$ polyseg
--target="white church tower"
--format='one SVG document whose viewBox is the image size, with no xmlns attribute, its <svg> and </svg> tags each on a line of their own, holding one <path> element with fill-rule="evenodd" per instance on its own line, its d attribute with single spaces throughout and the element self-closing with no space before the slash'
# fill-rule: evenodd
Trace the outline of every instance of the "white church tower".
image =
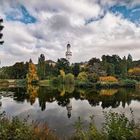
<svg viewBox="0 0 140 140">
<path fill-rule="evenodd" d="M 69 62 L 71 61 L 72 53 L 70 49 L 71 49 L 71 46 L 69 42 L 67 45 L 66 58 Z"/>
</svg>

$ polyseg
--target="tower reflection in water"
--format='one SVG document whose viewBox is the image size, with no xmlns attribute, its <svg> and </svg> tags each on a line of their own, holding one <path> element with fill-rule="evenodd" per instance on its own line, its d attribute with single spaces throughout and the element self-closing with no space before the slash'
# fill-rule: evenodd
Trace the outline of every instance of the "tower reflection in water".
<svg viewBox="0 0 140 140">
<path fill-rule="evenodd" d="M 67 105 L 66 106 L 68 119 L 69 118 L 71 117 L 72 106 L 72 102 L 71 99 Z"/>
</svg>

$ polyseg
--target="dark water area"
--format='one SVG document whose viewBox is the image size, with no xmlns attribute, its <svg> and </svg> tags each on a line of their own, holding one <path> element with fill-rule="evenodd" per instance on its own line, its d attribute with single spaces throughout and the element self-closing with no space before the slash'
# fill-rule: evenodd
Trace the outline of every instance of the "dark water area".
<svg viewBox="0 0 140 140">
<path fill-rule="evenodd" d="M 77 120 L 79 116 L 80 116 L 85 124 L 86 124 L 90 121 L 89 117 L 94 114 L 95 125 L 100 129 L 102 124 L 104 121 L 103 111 L 107 111 L 111 110 L 117 112 L 121 112 L 125 113 L 128 118 L 130 118 L 130 109 L 132 109 L 137 122 L 140 118 L 140 90 L 132 89 L 104 89 L 100 90 L 90 89 L 77 89 L 72 86 L 68 87 L 62 87 L 58 88 L 54 87 L 41 87 L 29 85 L 27 88 L 22 87 L 4 88 L 0 89 L 1 96 L 0 100 L 1 104 L 0 111 L 6 111 L 8 116 L 18 116 L 21 118 L 25 118 L 29 117 L 30 120 L 33 120 L 39 123 L 44 123 L 60 137 L 64 136 L 68 136 L 74 132 L 74 124 Z"/>
</svg>

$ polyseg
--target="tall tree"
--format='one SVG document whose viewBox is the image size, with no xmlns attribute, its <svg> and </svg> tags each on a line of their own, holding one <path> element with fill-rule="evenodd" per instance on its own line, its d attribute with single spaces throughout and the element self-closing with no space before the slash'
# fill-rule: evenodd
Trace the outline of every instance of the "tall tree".
<svg viewBox="0 0 140 140">
<path fill-rule="evenodd" d="M 29 67 L 27 77 L 27 82 L 28 84 L 32 84 L 32 82 L 35 82 L 39 80 L 37 73 L 36 67 L 33 63 L 31 59 L 30 59 L 29 63 Z"/>
<path fill-rule="evenodd" d="M 72 71 L 75 77 L 77 77 L 80 72 L 80 65 L 77 63 L 76 62 L 72 68 Z"/>
<path fill-rule="evenodd" d="M 22 79 L 26 77 L 27 72 L 27 68 L 25 64 L 23 63 L 25 62 L 18 62 L 14 64 L 13 67 L 13 76 L 17 79 Z"/>
<path fill-rule="evenodd" d="M 58 74 L 59 72 L 59 70 L 64 70 L 65 73 L 69 73 L 71 71 L 70 64 L 68 60 L 64 58 L 59 58 L 61 59 L 58 59 L 56 66 L 58 70 Z"/>
<path fill-rule="evenodd" d="M 120 66 L 121 70 L 121 75 L 124 79 L 127 75 L 127 61 L 125 56 L 124 56 Z"/>
<path fill-rule="evenodd" d="M 91 58 L 88 62 L 89 63 L 87 64 L 92 66 L 96 63 L 100 63 L 100 59 L 95 58 Z"/>
<path fill-rule="evenodd" d="M 111 64 L 109 64 L 108 62 L 107 69 L 107 74 L 113 76 L 115 73 L 115 69 L 114 64 L 109 63 Z"/>
<path fill-rule="evenodd" d="M 44 54 L 41 54 L 39 58 L 38 59 L 38 70 L 37 68 L 39 79 L 41 79 L 41 80 L 45 78 L 45 73 L 46 69 L 45 62 L 45 58 Z"/>
<path fill-rule="evenodd" d="M 2 72 L 6 75 L 7 75 L 9 79 L 22 79 L 26 78 L 26 75 L 28 71 L 28 62 L 24 63 L 25 62 L 16 62 L 13 66 L 3 67 L 3 68 Z"/>
<path fill-rule="evenodd" d="M 131 55 L 130 53 L 127 58 L 127 67 L 128 69 L 132 68 L 133 64 L 132 65 L 133 59 Z"/>
</svg>

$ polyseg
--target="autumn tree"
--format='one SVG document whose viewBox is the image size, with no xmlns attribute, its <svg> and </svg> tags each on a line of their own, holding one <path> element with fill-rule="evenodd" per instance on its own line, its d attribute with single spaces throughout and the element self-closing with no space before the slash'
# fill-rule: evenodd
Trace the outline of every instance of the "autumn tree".
<svg viewBox="0 0 140 140">
<path fill-rule="evenodd" d="M 134 67 L 136 68 L 129 69 L 128 74 L 131 76 L 140 76 L 140 68 L 138 67 Z"/>
<path fill-rule="evenodd" d="M 37 82 L 39 79 L 37 73 L 36 67 L 33 63 L 31 59 L 30 58 L 29 64 L 27 76 L 27 83 L 30 84 L 34 82 Z"/>
<path fill-rule="evenodd" d="M 33 105 L 38 95 L 38 93 L 39 87 L 34 85 L 28 84 L 27 87 L 27 93 L 29 97 L 29 102 L 30 100 L 31 105 Z"/>
<path fill-rule="evenodd" d="M 62 83 L 64 83 L 65 77 L 65 72 L 62 70 L 60 70 L 60 77 L 58 78 L 60 78 Z"/>
</svg>

